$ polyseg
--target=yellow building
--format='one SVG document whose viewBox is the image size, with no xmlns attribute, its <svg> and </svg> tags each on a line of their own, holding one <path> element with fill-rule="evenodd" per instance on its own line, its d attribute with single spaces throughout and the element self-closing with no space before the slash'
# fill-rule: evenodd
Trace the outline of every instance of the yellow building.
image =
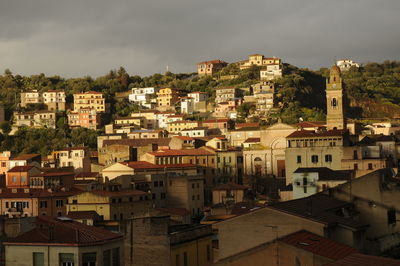
<svg viewBox="0 0 400 266">
<path fill-rule="evenodd" d="M 177 90 L 170 88 L 161 88 L 159 92 L 157 92 L 157 109 L 162 110 L 176 109 L 175 108 L 175 104 L 178 102 L 179 98 L 179 93 Z"/>
<path fill-rule="evenodd" d="M 199 126 L 199 122 L 197 121 L 185 120 L 181 120 L 183 121 L 176 121 L 167 123 L 167 131 L 170 133 L 178 133 L 182 131 L 182 130 L 191 129 L 195 128 Z"/>
<path fill-rule="evenodd" d="M 77 195 L 68 197 L 67 212 L 74 211 L 95 211 L 105 220 L 122 220 L 144 215 L 148 212 L 151 206 L 151 201 L 146 193 L 142 191 L 131 189 L 117 191 L 98 190 L 83 192 Z"/>
<path fill-rule="evenodd" d="M 78 112 L 80 108 L 92 108 L 96 110 L 98 112 L 105 112 L 106 108 L 105 101 L 105 99 L 102 93 L 94 91 L 88 91 L 88 92 L 73 94 L 74 98 L 74 112 Z"/>
</svg>

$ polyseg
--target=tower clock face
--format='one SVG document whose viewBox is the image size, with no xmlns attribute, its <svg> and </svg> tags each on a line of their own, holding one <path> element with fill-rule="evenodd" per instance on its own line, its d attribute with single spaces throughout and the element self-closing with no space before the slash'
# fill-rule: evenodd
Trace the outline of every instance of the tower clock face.
<svg viewBox="0 0 400 266">
<path fill-rule="evenodd" d="M 336 84 L 334 84 L 333 83 L 332 88 L 336 88 Z"/>
</svg>

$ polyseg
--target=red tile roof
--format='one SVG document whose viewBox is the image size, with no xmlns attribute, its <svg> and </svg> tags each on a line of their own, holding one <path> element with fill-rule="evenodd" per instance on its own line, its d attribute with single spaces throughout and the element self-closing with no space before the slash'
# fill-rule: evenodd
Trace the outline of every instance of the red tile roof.
<svg viewBox="0 0 400 266">
<path fill-rule="evenodd" d="M 160 157 L 165 156 L 196 156 L 209 155 L 213 155 L 214 153 L 201 149 L 190 149 L 178 150 L 174 150 L 170 149 L 172 150 L 159 150 L 154 152 L 150 152 L 146 153 L 149 154 Z"/>
<path fill-rule="evenodd" d="M 87 193 L 92 193 L 101 196 L 109 197 L 128 196 L 138 196 L 145 195 L 148 193 L 139 190 L 133 189 L 124 189 L 126 190 L 114 191 L 98 190 L 86 191 L 82 191 L 82 193 L 89 192 Z"/>
<path fill-rule="evenodd" d="M 36 168 L 35 166 L 25 165 L 27 166 L 16 166 L 10 169 L 8 172 L 26 172 L 30 170 L 35 167 Z"/>
<path fill-rule="evenodd" d="M 138 147 L 145 146 L 153 144 L 157 144 L 159 146 L 169 146 L 169 144 L 171 140 L 171 138 L 159 138 L 155 139 L 119 139 L 111 140 L 111 139 L 103 141 L 103 146 L 114 145 L 126 145 L 132 147 Z"/>
<path fill-rule="evenodd" d="M 331 137 L 338 136 L 342 136 L 348 131 L 346 130 L 324 130 L 320 131 L 306 130 L 298 130 L 300 131 L 296 131 L 287 136 L 287 138 L 295 138 L 314 137 L 328 137 L 333 136 Z"/>
<path fill-rule="evenodd" d="M 5 243 L 7 245 L 46 245 L 69 246 L 85 246 L 100 245 L 111 242 L 118 241 L 122 241 L 123 237 L 121 234 L 117 234 L 100 228 L 83 224 L 66 217 L 59 217 L 57 218 L 53 217 L 39 216 L 37 219 L 37 224 L 36 228 L 21 235 Z"/>
<path fill-rule="evenodd" d="M 238 129 L 244 127 L 259 127 L 259 122 L 255 122 L 253 123 L 238 123 L 234 126 Z"/>
<path fill-rule="evenodd" d="M 332 240 L 315 234 L 304 230 L 296 232 L 280 238 L 280 241 L 297 248 L 305 250 L 314 254 L 320 256 L 334 260 L 340 259 L 358 251 L 351 247 L 337 242 Z"/>
<path fill-rule="evenodd" d="M 223 119 L 213 119 L 202 121 L 203 124 L 212 123 L 216 123 L 227 122 L 230 120 L 226 118 L 221 118 Z"/>
<path fill-rule="evenodd" d="M 260 138 L 250 138 L 246 139 L 244 143 L 256 143 L 260 142 Z"/>
<path fill-rule="evenodd" d="M 76 93 L 73 95 L 87 94 L 103 94 L 101 92 L 93 91 L 88 91 L 86 92 L 80 93 Z"/>
<path fill-rule="evenodd" d="M 132 161 L 130 162 L 122 162 L 120 163 L 126 165 L 129 167 L 133 169 L 138 169 L 136 170 L 145 169 L 155 169 L 174 168 L 183 168 L 196 167 L 196 165 L 192 164 L 172 164 L 162 165 L 158 165 L 145 161 Z"/>
<path fill-rule="evenodd" d="M 358 253 L 354 253 L 344 258 L 338 260 L 334 262 L 326 264 L 326 266 L 400 266 L 400 260 L 396 260 L 394 259 L 375 256 L 366 255 Z"/>
<path fill-rule="evenodd" d="M 304 122 L 297 123 L 296 126 L 302 128 L 319 127 L 325 126 L 325 123 L 323 122 L 314 122 L 302 121 Z"/>
</svg>

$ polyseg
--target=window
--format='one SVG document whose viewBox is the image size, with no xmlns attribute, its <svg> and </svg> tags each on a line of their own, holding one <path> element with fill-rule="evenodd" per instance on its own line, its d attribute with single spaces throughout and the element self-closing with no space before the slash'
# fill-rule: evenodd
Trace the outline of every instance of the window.
<svg viewBox="0 0 400 266">
<path fill-rule="evenodd" d="M 83 253 L 82 256 L 82 266 L 96 266 L 96 252 L 93 252 L 89 253 Z"/>
<path fill-rule="evenodd" d="M 396 216 L 396 210 L 394 209 L 390 209 L 387 211 L 387 215 L 388 223 L 389 225 L 396 224 L 397 221 Z"/>
<path fill-rule="evenodd" d="M 326 155 L 325 156 L 325 162 L 332 162 L 332 155 L 328 154 Z"/>
<path fill-rule="evenodd" d="M 40 208 L 47 208 L 47 201 L 40 201 Z"/>
<path fill-rule="evenodd" d="M 72 253 L 59 253 L 59 265 L 62 266 L 74 266 L 74 254 Z"/>
<path fill-rule="evenodd" d="M 358 163 L 354 164 L 354 170 L 358 170 L 358 164 L 356 164 Z"/>
<path fill-rule="evenodd" d="M 159 181 L 159 186 L 162 187 L 163 187 L 163 181 Z"/>
<path fill-rule="evenodd" d="M 12 183 L 16 183 L 17 181 L 15 180 L 17 180 L 16 176 L 12 176 Z"/>
<path fill-rule="evenodd" d="M 299 154 L 297 157 L 297 163 L 301 163 L 301 156 Z"/>
<path fill-rule="evenodd" d="M 158 181 L 154 181 L 153 184 L 154 187 L 158 187 Z"/>
<path fill-rule="evenodd" d="M 161 199 L 165 199 L 166 198 L 166 194 L 165 193 L 161 193 Z"/>
<path fill-rule="evenodd" d="M 312 155 L 311 158 L 312 163 L 318 163 L 318 155 Z"/>
<path fill-rule="evenodd" d="M 21 183 L 25 183 L 26 179 L 26 177 L 25 176 L 21 176 Z"/>
<path fill-rule="evenodd" d="M 358 155 L 357 150 L 354 150 L 353 153 L 353 159 L 356 160 L 358 159 Z"/>
<path fill-rule="evenodd" d="M 33 252 L 33 266 L 44 266 L 44 253 L 42 252 Z"/>
<path fill-rule="evenodd" d="M 64 205 L 64 201 L 62 200 L 56 200 L 56 207 L 62 207 Z"/>
<path fill-rule="evenodd" d="M 371 170 L 373 169 L 373 164 L 372 163 L 368 163 L 368 169 Z"/>
</svg>

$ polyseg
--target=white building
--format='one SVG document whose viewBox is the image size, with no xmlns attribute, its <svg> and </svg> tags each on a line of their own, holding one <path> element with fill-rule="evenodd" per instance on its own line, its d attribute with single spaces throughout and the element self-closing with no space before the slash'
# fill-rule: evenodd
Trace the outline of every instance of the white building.
<svg viewBox="0 0 400 266">
<path fill-rule="evenodd" d="M 59 151 L 59 167 L 70 167 L 72 166 L 76 172 L 90 172 L 91 168 L 90 156 L 90 152 L 88 148 L 86 147 L 75 147 L 71 148 L 66 148 L 62 150 Z"/>
<path fill-rule="evenodd" d="M 194 110 L 194 99 L 190 97 L 182 97 L 181 100 L 181 113 L 184 114 L 193 114 Z"/>
<path fill-rule="evenodd" d="M 359 66 L 359 64 L 350 59 L 340 59 L 342 60 L 337 60 L 336 64 L 340 69 L 341 71 L 345 71 L 349 70 L 352 66 L 355 66 L 357 69 Z"/>
<path fill-rule="evenodd" d="M 260 71 L 260 76 L 261 80 L 271 80 L 282 77 L 282 65 L 280 64 L 272 64 L 266 66 L 265 69 Z"/>
<path fill-rule="evenodd" d="M 322 191 L 339 185 L 347 182 L 351 180 L 353 175 L 353 170 L 341 170 L 335 171 L 325 167 L 318 167 L 316 168 L 299 168 L 292 174 L 293 186 L 293 199 L 295 199 L 307 197 Z"/>
<path fill-rule="evenodd" d="M 65 111 L 66 100 L 66 96 L 64 91 L 60 91 L 51 90 L 47 91 L 42 94 L 43 102 L 48 106 L 48 110 L 57 111 Z"/>
<path fill-rule="evenodd" d="M 155 98 L 156 94 L 159 90 L 159 89 L 152 87 L 147 87 L 145 88 L 132 88 L 132 92 L 128 97 L 129 101 L 144 106 L 151 108 L 151 104 L 153 98 L 155 103 L 156 102 Z"/>
<path fill-rule="evenodd" d="M 186 129 L 182 130 L 181 132 L 182 136 L 195 137 L 203 137 L 207 136 L 207 133 L 208 127 L 194 127 L 196 128 Z"/>
</svg>

